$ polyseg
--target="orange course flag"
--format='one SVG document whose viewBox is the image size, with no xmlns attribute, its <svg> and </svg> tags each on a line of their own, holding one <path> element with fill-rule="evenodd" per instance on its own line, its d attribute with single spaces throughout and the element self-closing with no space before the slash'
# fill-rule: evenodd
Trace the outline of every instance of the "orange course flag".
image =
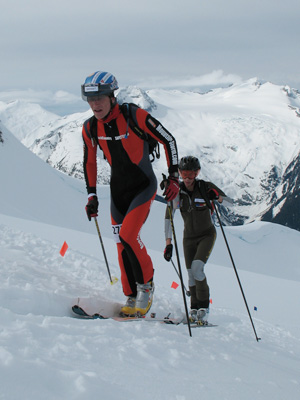
<svg viewBox="0 0 300 400">
<path fill-rule="evenodd" d="M 68 248 L 68 244 L 65 242 L 64 242 L 62 247 L 60 251 L 60 254 L 63 258 Z"/>
<path fill-rule="evenodd" d="M 179 285 L 175 282 L 173 280 L 171 287 L 171 288 L 176 289 L 177 289 Z"/>
</svg>

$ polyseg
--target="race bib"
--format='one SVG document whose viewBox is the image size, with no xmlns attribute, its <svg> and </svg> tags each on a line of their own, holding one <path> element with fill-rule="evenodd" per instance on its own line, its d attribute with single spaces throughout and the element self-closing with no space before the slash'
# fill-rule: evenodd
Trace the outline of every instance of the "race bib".
<svg viewBox="0 0 300 400">
<path fill-rule="evenodd" d="M 117 224 L 119 225 L 112 225 L 112 230 L 114 239 L 116 243 L 120 243 L 121 242 L 119 236 L 120 231 L 122 224 Z"/>
</svg>

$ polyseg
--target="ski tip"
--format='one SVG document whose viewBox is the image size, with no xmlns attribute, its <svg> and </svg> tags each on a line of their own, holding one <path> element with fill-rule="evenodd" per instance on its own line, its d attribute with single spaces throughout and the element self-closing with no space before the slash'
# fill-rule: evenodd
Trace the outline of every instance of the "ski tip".
<svg viewBox="0 0 300 400">
<path fill-rule="evenodd" d="M 73 305 L 72 307 L 72 311 L 77 315 L 88 317 L 88 315 L 81 307 L 77 305 Z"/>
</svg>

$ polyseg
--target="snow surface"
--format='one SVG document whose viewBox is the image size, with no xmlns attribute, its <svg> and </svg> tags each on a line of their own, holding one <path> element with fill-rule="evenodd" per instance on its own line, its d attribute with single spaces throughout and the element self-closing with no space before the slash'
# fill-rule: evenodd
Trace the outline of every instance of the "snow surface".
<svg viewBox="0 0 300 400">
<path fill-rule="evenodd" d="M 1 316 L 0 339 L 0 399 L 7 400 L 31 399 L 36 400 L 72 399 L 185 400 L 193 398 L 240 400 L 294 400 L 299 399 L 300 385 L 300 321 L 299 316 L 300 298 L 299 232 L 274 224 L 258 222 L 238 227 L 226 227 L 225 231 L 238 271 L 260 341 L 256 340 L 220 229 L 214 251 L 206 267 L 212 301 L 210 319 L 218 327 L 193 329 L 191 338 L 186 325 L 172 326 L 151 322 L 118 322 L 111 320 L 84 320 L 73 317 L 71 307 L 78 297 L 98 299 L 100 310 L 107 310 L 110 303 L 122 303 L 124 299 L 120 283 L 110 285 L 101 249 L 94 224 L 86 219 L 84 210 L 86 196 L 83 182 L 62 174 L 34 155 L 0 124 L 4 142 L 0 144 L 0 263 L 1 277 L 0 284 Z M 155 265 L 155 297 L 151 311 L 162 317 L 171 312 L 174 317 L 182 316 L 184 310 L 181 288 L 172 289 L 170 284 L 178 279 L 173 267 L 163 259 L 164 238 L 163 231 L 164 205 L 156 201 L 141 234 Z M 112 274 L 119 278 L 116 249 L 109 225 L 109 188 L 101 185 L 99 223 Z M 187 282 L 181 245 L 182 225 L 180 215 L 176 213 L 175 224 L 185 282 Z M 58 253 L 65 240 L 69 246 L 64 258 Z"/>
</svg>

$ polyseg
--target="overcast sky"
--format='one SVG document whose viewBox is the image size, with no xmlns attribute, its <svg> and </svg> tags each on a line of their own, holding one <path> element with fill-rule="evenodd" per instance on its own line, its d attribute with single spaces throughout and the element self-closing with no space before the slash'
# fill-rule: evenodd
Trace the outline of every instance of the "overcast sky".
<svg viewBox="0 0 300 400">
<path fill-rule="evenodd" d="M 120 86 L 137 85 L 144 88 L 157 87 L 172 87 L 183 82 L 191 86 L 222 85 L 255 77 L 282 85 L 287 84 L 300 90 L 300 53 L 299 49 L 300 29 L 300 0 L 153 0 L 149 1 L 143 0 L 0 0 L 0 52 L 1 56 L 0 99 L 5 100 L 4 94 L 13 90 L 35 92 L 54 93 L 61 90 L 80 96 L 80 87 L 86 76 L 97 70 L 111 71 L 117 77 Z"/>
</svg>

